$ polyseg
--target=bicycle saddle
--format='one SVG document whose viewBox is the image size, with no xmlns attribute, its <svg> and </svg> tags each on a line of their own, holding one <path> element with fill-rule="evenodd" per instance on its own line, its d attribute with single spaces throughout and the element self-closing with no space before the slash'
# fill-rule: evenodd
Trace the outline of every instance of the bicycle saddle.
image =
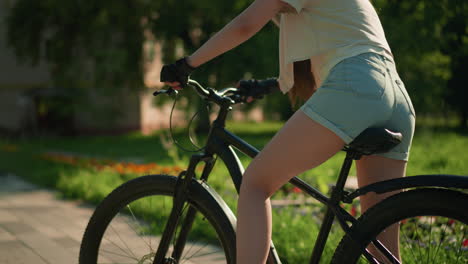
<svg viewBox="0 0 468 264">
<path fill-rule="evenodd" d="M 347 151 L 354 151 L 362 155 L 370 155 L 374 154 L 387 152 L 394 147 L 399 144 L 402 140 L 402 134 L 398 132 L 393 132 L 385 128 L 367 128 L 352 141 L 345 149 Z"/>
</svg>

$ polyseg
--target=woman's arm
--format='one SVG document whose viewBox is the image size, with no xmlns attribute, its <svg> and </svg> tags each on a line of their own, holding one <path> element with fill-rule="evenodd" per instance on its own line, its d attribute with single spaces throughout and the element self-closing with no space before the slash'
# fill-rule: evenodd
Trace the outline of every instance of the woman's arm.
<svg viewBox="0 0 468 264">
<path fill-rule="evenodd" d="M 220 31 L 217 33 L 190 56 L 187 59 L 188 64 L 194 67 L 197 67 L 206 62 L 234 48 L 247 40 L 254 35 L 280 11 L 284 8 L 287 4 L 279 0 L 256 0 L 251 5 L 235 18 Z"/>
</svg>

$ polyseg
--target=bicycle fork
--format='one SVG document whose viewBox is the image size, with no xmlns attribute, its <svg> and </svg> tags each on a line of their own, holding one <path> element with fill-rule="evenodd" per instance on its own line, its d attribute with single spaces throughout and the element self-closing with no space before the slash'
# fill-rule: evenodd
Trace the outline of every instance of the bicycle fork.
<svg viewBox="0 0 468 264">
<path fill-rule="evenodd" d="M 213 158 L 204 154 L 197 154 L 192 156 L 187 171 L 180 172 L 174 192 L 173 206 L 162 235 L 160 243 L 156 252 L 153 264 L 174 264 L 178 263 L 182 255 L 188 235 L 192 227 L 196 214 L 196 210 L 190 205 L 185 216 L 182 220 L 182 218 L 184 207 L 187 201 L 188 192 L 192 179 L 196 178 L 195 169 L 201 160 L 206 162 L 201 179 L 206 180 L 214 165 Z M 181 228 L 175 243 L 171 257 L 172 258 L 166 258 L 166 254 L 175 235 L 179 222 L 182 223 Z"/>
</svg>

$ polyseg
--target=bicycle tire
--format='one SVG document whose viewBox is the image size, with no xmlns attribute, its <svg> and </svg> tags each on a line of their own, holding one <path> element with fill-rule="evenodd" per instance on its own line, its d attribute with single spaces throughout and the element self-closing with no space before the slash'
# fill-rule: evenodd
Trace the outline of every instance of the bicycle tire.
<svg viewBox="0 0 468 264">
<path fill-rule="evenodd" d="M 139 236 L 142 230 L 151 230 L 161 226 L 157 224 L 152 224 L 147 220 L 136 219 L 132 209 L 128 210 L 128 204 L 136 205 L 143 198 L 148 199 L 152 197 L 160 198 L 164 202 L 170 199 L 169 212 L 172 205 L 173 196 L 177 180 L 175 176 L 163 175 L 150 175 L 134 179 L 123 184 L 110 193 L 97 207 L 89 221 L 84 234 L 80 250 L 79 259 L 79 264 L 94 264 L 102 262 L 111 263 L 122 263 L 122 257 L 129 263 L 152 263 L 155 250 L 152 246 L 152 241 L 157 241 L 157 237 L 147 234 L 141 237 L 142 240 L 148 239 L 142 246 L 131 250 L 143 251 L 143 247 L 149 246 L 149 250 L 145 249 L 142 253 L 129 251 L 129 247 L 140 241 L 132 236 L 122 237 L 115 231 L 116 227 L 112 225 L 114 220 L 118 227 L 128 220 L 129 229 L 121 229 L 126 234 L 130 231 Z M 209 257 L 223 260 L 212 263 L 222 263 L 235 264 L 235 231 L 233 223 L 226 215 L 219 203 L 198 181 L 194 180 L 189 188 L 187 203 L 196 209 L 201 221 L 207 220 L 220 244 L 217 248 L 223 251 L 222 253 L 207 257 L 207 248 L 196 249 L 202 254 L 200 262 L 204 263 Z M 106 235 L 113 230 L 119 238 L 109 243 L 106 236 L 103 240 L 103 235 Z M 106 247 L 115 248 L 118 253 L 111 255 Z M 133 228 L 134 222 L 144 225 L 138 229 Z M 120 211 L 127 207 L 127 215 L 120 215 Z M 183 263 L 182 258 L 181 261 L 168 260 L 167 263 Z M 203 246 L 199 243 L 191 243 L 190 250 L 195 246 Z M 161 210 L 161 204 L 151 202 L 152 207 L 158 206 Z M 208 245 L 209 251 L 216 247 Z M 189 263 L 198 263 L 196 259 Z M 112 243 L 123 243 L 120 246 Z M 122 256 L 125 252 L 129 256 Z M 109 233 L 111 237 L 116 235 Z M 103 258 L 107 260 L 98 261 Z"/>
<path fill-rule="evenodd" d="M 403 263 L 468 263 L 468 248 L 463 248 L 468 234 L 468 194 L 456 191 L 432 188 L 406 191 L 390 197 L 371 208 L 360 217 L 352 227 L 350 233 L 344 236 L 338 246 L 332 259 L 332 263 L 342 264 L 347 263 L 373 263 L 365 258 L 362 253 L 375 237 L 392 224 L 400 223 L 400 249 Z M 423 231 L 428 230 L 430 243 L 421 243 L 420 239 L 424 239 L 428 237 L 419 233 L 417 228 L 423 225 Z M 450 233 L 439 238 L 440 245 L 434 246 L 435 236 L 442 231 Z M 426 252 L 430 254 L 431 249 L 437 250 L 432 255 L 422 258 L 422 254 Z M 452 236 L 458 236 L 462 230 L 461 240 L 454 241 Z M 376 263 L 386 263 L 390 261 L 379 259 Z M 416 217 L 410 222 L 404 222 L 410 217 Z M 458 261 L 451 260 L 447 262 L 443 258 L 453 258 Z M 456 243 L 460 243 L 458 251 L 451 246 L 458 247 Z M 406 226 L 415 222 L 418 226 Z M 452 228 L 447 223 L 455 224 Z M 441 218 L 446 216 L 448 220 Z M 461 255 L 452 255 L 456 253 Z"/>
</svg>

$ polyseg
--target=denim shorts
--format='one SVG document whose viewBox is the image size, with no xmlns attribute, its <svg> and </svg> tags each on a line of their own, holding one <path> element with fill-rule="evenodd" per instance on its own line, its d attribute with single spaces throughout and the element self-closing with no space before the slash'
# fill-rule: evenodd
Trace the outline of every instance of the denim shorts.
<svg viewBox="0 0 468 264">
<path fill-rule="evenodd" d="M 364 53 L 343 60 L 334 66 L 326 79 L 316 92 L 300 109 L 309 117 L 332 131 L 348 144 L 364 130 L 370 127 L 383 127 L 403 134 L 403 141 L 387 153 L 377 155 L 399 160 L 408 160 L 410 148 L 415 128 L 415 112 L 409 96 L 396 70 L 393 60 L 375 53 Z"/>
</svg>

